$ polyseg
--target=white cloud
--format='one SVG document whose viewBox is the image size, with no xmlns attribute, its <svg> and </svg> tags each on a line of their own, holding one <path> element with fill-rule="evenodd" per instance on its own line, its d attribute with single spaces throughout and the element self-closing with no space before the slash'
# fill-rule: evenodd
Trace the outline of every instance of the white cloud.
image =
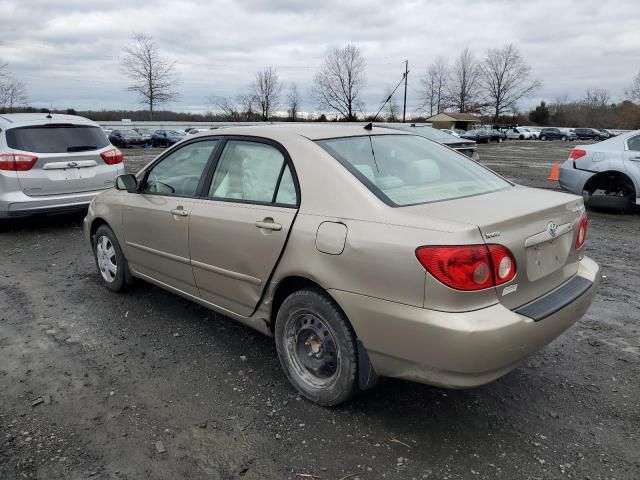
<svg viewBox="0 0 640 480">
<path fill-rule="evenodd" d="M 590 87 L 607 88 L 615 99 L 639 69 L 640 42 L 635 1 L 617 1 L 614 9 L 610 3 L 591 0 L 574 1 L 564 0 L 515 2 L 507 1 L 433 1 L 399 0 L 395 2 L 368 0 L 303 2 L 291 0 L 164 0 L 160 1 L 90 0 L 4 0 L 0 5 L 2 32 L 0 39 L 0 59 L 10 62 L 11 72 L 26 82 L 33 104 L 78 108 L 136 108 L 136 99 L 125 90 L 127 80 L 120 71 L 118 59 L 122 48 L 134 30 L 152 35 L 165 56 L 177 61 L 182 80 L 180 101 L 168 106 L 174 109 L 205 109 L 207 96 L 241 94 L 262 66 L 274 65 L 285 83 L 295 82 L 305 94 L 327 49 L 350 42 L 361 47 L 367 60 L 367 86 L 363 94 L 368 110 L 377 110 L 386 86 L 398 83 L 405 58 L 410 62 L 409 110 L 418 106 L 419 76 L 436 56 L 454 57 L 467 45 L 480 57 L 487 49 L 509 42 L 516 44 L 545 86 L 524 107 L 543 99 L 552 100 L 563 93 L 577 99 Z M 311 110 L 316 106 L 307 98 L 302 107 Z"/>
</svg>

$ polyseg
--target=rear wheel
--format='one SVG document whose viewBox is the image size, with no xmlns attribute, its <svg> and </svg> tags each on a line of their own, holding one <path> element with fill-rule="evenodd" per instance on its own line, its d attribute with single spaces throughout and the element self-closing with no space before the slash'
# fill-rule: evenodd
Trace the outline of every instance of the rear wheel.
<svg viewBox="0 0 640 480">
<path fill-rule="evenodd" d="M 111 228 L 106 225 L 101 225 L 96 231 L 94 238 L 94 255 L 97 267 L 106 287 L 113 291 L 121 291 L 125 289 L 130 282 L 130 275 L 127 263 L 116 237 Z"/>
<path fill-rule="evenodd" d="M 564 134 L 561 138 L 562 141 L 567 141 L 567 136 L 564 136 Z"/>
<path fill-rule="evenodd" d="M 547 139 L 546 135 L 542 135 L 541 137 L 540 135 L 540 140 L 545 141 Z"/>
<path fill-rule="evenodd" d="M 315 290 L 300 290 L 287 297 L 282 304 L 277 315 L 274 335 L 279 360 L 291 384 L 306 398 L 324 406 L 334 406 L 349 399 L 359 392 L 357 376 L 358 366 L 355 336 L 343 312 L 324 294 Z"/>
</svg>

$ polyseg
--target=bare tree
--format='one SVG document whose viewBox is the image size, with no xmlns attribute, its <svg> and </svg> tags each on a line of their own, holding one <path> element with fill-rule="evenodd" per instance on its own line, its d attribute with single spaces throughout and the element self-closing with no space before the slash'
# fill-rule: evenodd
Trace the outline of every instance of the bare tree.
<svg viewBox="0 0 640 480">
<path fill-rule="evenodd" d="M 483 62 L 479 65 L 480 73 L 480 83 L 484 94 L 493 112 L 494 122 L 501 114 L 514 111 L 518 101 L 534 93 L 542 84 L 539 80 L 531 78 L 531 68 L 525 61 L 514 44 L 508 44 L 498 49 L 489 49 Z"/>
<path fill-rule="evenodd" d="M 148 106 L 150 121 L 153 117 L 154 106 L 177 99 L 179 95 L 175 88 L 180 79 L 175 69 L 176 63 L 163 59 L 152 37 L 135 32 L 130 43 L 123 48 L 124 55 L 121 60 L 121 71 L 131 79 L 131 83 L 127 89 L 137 94 L 143 104 Z"/>
<path fill-rule="evenodd" d="M 443 111 L 446 107 L 446 92 L 450 77 L 450 73 L 447 61 L 444 57 L 438 57 L 427 69 L 425 75 L 421 80 L 423 108 L 428 111 L 430 116 L 432 116 Z"/>
<path fill-rule="evenodd" d="M 7 108 L 11 110 L 16 106 L 26 104 L 28 100 L 26 93 L 26 84 L 23 82 L 13 77 L 8 70 L 8 63 L 0 63 L 0 108 Z"/>
<path fill-rule="evenodd" d="M 310 95 L 318 102 L 320 109 L 336 110 L 345 120 L 352 120 L 356 118 L 354 111 L 358 103 L 360 92 L 366 83 L 365 70 L 365 60 L 359 48 L 353 45 L 346 45 L 345 47 L 332 49 L 324 59 L 321 69 L 316 73 Z"/>
<path fill-rule="evenodd" d="M 624 91 L 630 98 L 630 99 L 640 103 L 640 70 L 633 80 L 629 88 Z"/>
<path fill-rule="evenodd" d="M 293 83 L 290 88 L 287 94 L 288 112 L 288 116 L 290 120 L 295 121 L 297 120 L 297 116 L 299 111 L 299 107 L 302 100 L 301 95 L 295 83 Z"/>
<path fill-rule="evenodd" d="M 208 103 L 212 105 L 221 115 L 225 120 L 232 121 L 251 121 L 256 119 L 255 105 L 256 101 L 253 95 L 239 95 L 235 97 L 230 97 L 212 96 L 208 97 Z"/>
<path fill-rule="evenodd" d="M 479 84 L 480 82 L 480 69 L 473 53 L 467 47 L 461 53 L 454 62 L 451 73 L 451 78 L 447 90 L 448 99 L 451 105 L 459 112 L 466 112 L 477 106 Z"/>
<path fill-rule="evenodd" d="M 608 91 L 604 89 L 595 88 L 593 89 L 587 89 L 584 98 L 582 102 L 586 107 L 594 110 L 606 107 L 609 104 L 610 98 Z"/>
<path fill-rule="evenodd" d="M 265 67 L 263 70 L 257 73 L 253 84 L 251 85 L 250 94 L 253 97 L 260 108 L 262 120 L 265 121 L 269 119 L 278 105 L 280 96 L 282 89 L 282 84 L 279 80 L 277 72 L 273 67 Z"/>
</svg>

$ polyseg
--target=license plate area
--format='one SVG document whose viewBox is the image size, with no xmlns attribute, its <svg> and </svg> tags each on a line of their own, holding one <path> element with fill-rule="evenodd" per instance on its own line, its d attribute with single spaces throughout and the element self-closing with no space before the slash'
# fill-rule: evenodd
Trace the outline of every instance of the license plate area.
<svg viewBox="0 0 640 480">
<path fill-rule="evenodd" d="M 535 281 L 553 273 L 561 268 L 565 265 L 571 249 L 571 244 L 572 236 L 567 233 L 558 237 L 533 245 L 526 248 L 527 276 L 529 281 Z"/>
</svg>

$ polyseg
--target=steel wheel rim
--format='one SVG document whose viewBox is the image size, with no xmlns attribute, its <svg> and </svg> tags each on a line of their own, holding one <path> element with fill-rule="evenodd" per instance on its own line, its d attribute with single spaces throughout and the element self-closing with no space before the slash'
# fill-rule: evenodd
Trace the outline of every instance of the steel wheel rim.
<svg viewBox="0 0 640 480">
<path fill-rule="evenodd" d="M 104 280 L 109 283 L 113 282 L 117 275 L 118 270 L 117 265 L 117 260 L 115 248 L 110 239 L 106 236 L 100 236 L 97 241 L 96 248 L 96 256 L 100 272 Z"/>
<path fill-rule="evenodd" d="M 308 311 L 297 312 L 290 317 L 285 330 L 285 354 L 296 375 L 306 384 L 313 388 L 325 388 L 335 383 L 340 373 L 341 367 L 340 353 L 332 331 L 328 324 L 315 313 Z"/>
</svg>

